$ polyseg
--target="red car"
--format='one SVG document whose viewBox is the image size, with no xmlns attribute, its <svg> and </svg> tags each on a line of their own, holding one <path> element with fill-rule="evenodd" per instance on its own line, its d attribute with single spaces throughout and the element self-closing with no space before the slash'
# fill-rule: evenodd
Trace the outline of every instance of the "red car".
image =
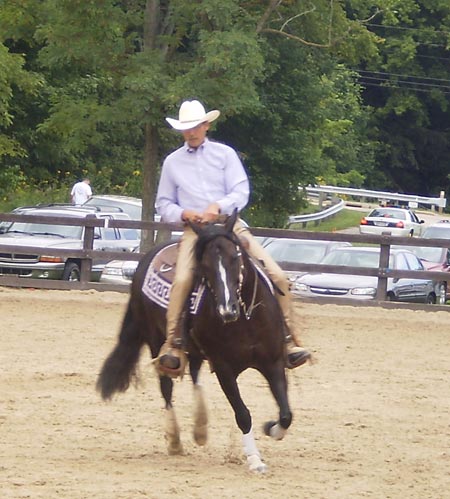
<svg viewBox="0 0 450 499">
<path fill-rule="evenodd" d="M 406 246 L 397 246 L 397 245 L 392 248 L 397 248 L 406 249 L 415 254 L 421 261 L 426 270 L 431 271 L 435 271 L 450 272 L 450 248 L 432 247 Z M 438 304 L 445 304 L 448 298 L 450 300 L 450 289 L 447 289 L 447 281 L 443 281 L 438 284 L 439 289 L 436 289 L 436 293 Z"/>
</svg>

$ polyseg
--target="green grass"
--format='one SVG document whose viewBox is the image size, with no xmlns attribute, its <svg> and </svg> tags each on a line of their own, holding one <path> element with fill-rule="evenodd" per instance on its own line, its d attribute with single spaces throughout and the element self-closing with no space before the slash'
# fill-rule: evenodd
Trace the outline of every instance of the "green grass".
<svg viewBox="0 0 450 499">
<path fill-rule="evenodd" d="M 303 227 L 302 223 L 297 223 L 291 224 L 289 228 L 295 230 L 303 230 L 319 232 L 332 232 L 354 227 L 358 227 L 361 219 L 364 215 L 364 213 L 360 211 L 344 209 L 337 214 L 324 220 L 317 225 L 313 222 L 308 222 L 307 226 Z"/>
</svg>

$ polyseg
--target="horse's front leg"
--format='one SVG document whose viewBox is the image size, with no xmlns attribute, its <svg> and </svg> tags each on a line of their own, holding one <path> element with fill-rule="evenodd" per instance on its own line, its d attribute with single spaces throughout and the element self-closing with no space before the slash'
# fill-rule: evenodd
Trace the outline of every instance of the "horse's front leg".
<svg viewBox="0 0 450 499">
<path fill-rule="evenodd" d="M 288 429 L 292 422 L 292 413 L 289 406 L 287 390 L 287 382 L 285 373 L 284 364 L 279 363 L 274 365 L 272 368 L 266 369 L 262 373 L 268 382 L 272 393 L 279 407 L 279 421 L 268 421 L 264 426 L 264 433 L 269 436 L 277 440 L 283 439 Z"/>
<path fill-rule="evenodd" d="M 199 384 L 198 380 L 200 368 L 202 364 L 202 359 L 198 357 L 190 356 L 189 364 L 190 374 L 193 382 L 194 396 L 194 428 L 193 432 L 194 440 L 198 445 L 206 445 L 208 434 L 208 418 L 207 409 L 202 386 Z"/>
<path fill-rule="evenodd" d="M 251 415 L 248 409 L 242 400 L 236 378 L 231 369 L 226 366 L 217 366 L 215 363 L 215 372 L 223 391 L 225 394 L 234 411 L 237 424 L 243 435 L 242 439 L 244 452 L 247 458 L 247 463 L 251 472 L 263 473 L 267 470 L 267 466 L 262 460 L 254 438 Z"/>
<path fill-rule="evenodd" d="M 166 417 L 165 421 L 166 425 L 165 430 L 165 437 L 167 441 L 168 451 L 168 455 L 180 455 L 184 453 L 180 437 L 180 431 L 175 412 L 172 403 L 173 380 L 166 376 L 160 376 L 160 389 L 165 401 Z"/>
</svg>

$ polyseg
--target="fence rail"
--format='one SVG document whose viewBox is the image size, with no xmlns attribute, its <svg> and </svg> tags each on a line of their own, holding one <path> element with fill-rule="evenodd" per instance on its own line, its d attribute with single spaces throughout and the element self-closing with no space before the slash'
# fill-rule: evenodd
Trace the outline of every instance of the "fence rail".
<svg viewBox="0 0 450 499">
<path fill-rule="evenodd" d="M 381 301 L 386 300 L 387 278 L 425 278 L 448 283 L 450 279 L 450 272 L 432 271 L 393 270 L 388 267 L 390 248 L 393 245 L 439 247 L 450 248 L 450 240 L 442 239 L 430 239 L 403 237 L 394 237 L 390 235 L 368 235 L 302 231 L 286 229 L 250 228 L 251 232 L 256 236 L 294 239 L 340 241 L 363 244 L 379 245 L 381 250 L 378 268 L 343 267 L 318 264 L 309 264 L 293 263 L 282 265 L 287 270 L 314 272 L 327 272 L 339 274 L 350 274 L 374 276 L 378 277 L 378 283 L 376 299 Z M 24 278 L 14 275 L 0 276 L 0 286 L 27 287 L 50 289 L 94 289 L 108 291 L 128 291 L 126 286 L 98 283 L 89 281 L 92 262 L 98 259 L 139 260 L 144 254 L 119 251 L 102 251 L 93 249 L 93 235 L 94 227 L 105 227 L 105 220 L 88 217 L 81 219 L 76 219 L 69 217 L 54 217 L 57 224 L 85 226 L 83 247 L 79 249 L 46 248 L 12 245 L 1 245 L 1 252 L 32 252 L 38 255 L 60 256 L 78 258 L 82 263 L 80 282 Z M 153 230 L 161 229 L 180 230 L 182 226 L 164 223 L 121 220 L 109 220 L 109 227 Z M 15 214 L 0 214 L 0 221 L 14 221 L 49 222 L 50 217 L 45 217 Z M 367 302 L 358 302 L 360 306 Z"/>
<path fill-rule="evenodd" d="M 309 221 L 318 222 L 325 219 L 335 215 L 341 211 L 345 206 L 344 200 L 340 200 L 339 202 L 328 208 L 317 213 L 289 216 L 288 221 L 289 226 L 294 223 L 302 223 L 304 227 Z"/>
<path fill-rule="evenodd" d="M 314 187 L 308 186 L 306 187 L 299 187 L 300 190 L 304 190 L 309 194 L 318 194 L 322 193 L 329 194 L 339 194 L 362 198 L 373 198 L 381 200 L 389 200 L 404 201 L 410 203 L 414 203 L 435 206 L 442 208 L 446 208 L 446 200 L 443 191 L 439 197 L 429 197 L 388 192 L 363 189 L 349 188 L 330 186 L 324 186 Z"/>
</svg>

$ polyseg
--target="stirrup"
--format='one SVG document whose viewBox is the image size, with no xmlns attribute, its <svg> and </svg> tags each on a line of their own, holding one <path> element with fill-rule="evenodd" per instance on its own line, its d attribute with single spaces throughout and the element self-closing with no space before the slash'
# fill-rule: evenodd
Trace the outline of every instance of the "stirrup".
<svg viewBox="0 0 450 499">
<path fill-rule="evenodd" d="M 175 347 L 170 347 L 166 344 L 164 344 L 161 349 L 158 357 L 154 361 L 155 366 L 159 374 L 171 377 L 172 378 L 183 377 L 187 363 L 187 357 L 185 353 L 181 348 Z"/>
<path fill-rule="evenodd" d="M 311 360 L 311 353 L 305 349 L 301 347 L 294 347 L 291 352 L 287 352 L 286 357 L 286 367 L 290 369 L 295 369 L 293 368 L 299 367 L 304 364 L 309 360 Z"/>
</svg>

